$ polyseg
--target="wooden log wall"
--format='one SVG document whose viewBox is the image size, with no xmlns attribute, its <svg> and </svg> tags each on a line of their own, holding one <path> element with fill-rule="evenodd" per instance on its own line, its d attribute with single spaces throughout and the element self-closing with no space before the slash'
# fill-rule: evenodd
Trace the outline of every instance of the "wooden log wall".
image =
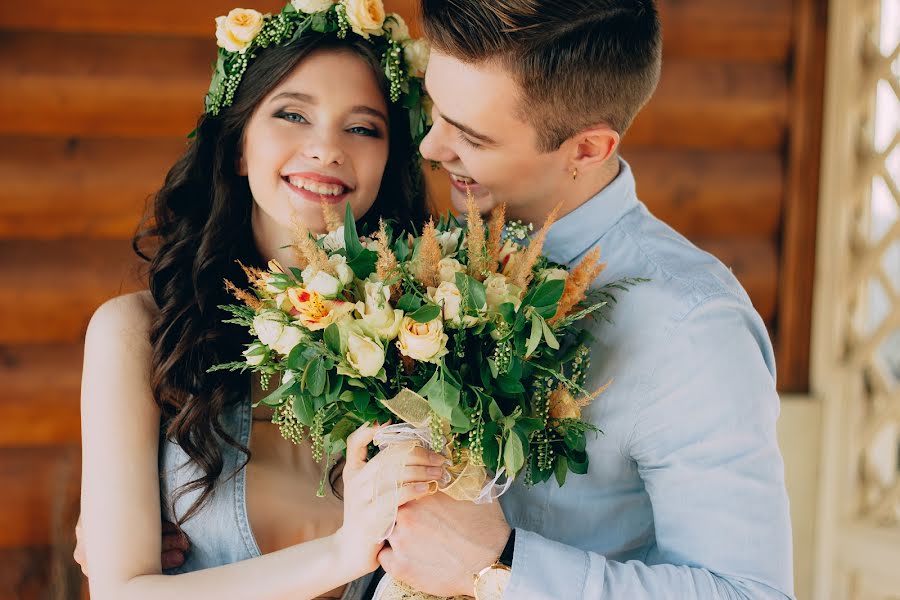
<svg viewBox="0 0 900 600">
<path fill-rule="evenodd" d="M 159 187 L 166 171 L 185 146 L 185 137 L 198 115 L 215 51 L 213 18 L 234 6 L 228 0 L 161 0 L 145 3 L 98 0 L 69 3 L 32 0 L 0 14 L 0 350 L 0 598 L 75 597 L 81 585 L 80 573 L 70 561 L 79 476 L 79 392 L 83 337 L 91 313 L 104 299 L 140 287 L 128 243 L 149 194 Z M 640 198 L 658 215 L 733 267 L 776 339 L 797 330 L 780 322 L 779 278 L 784 269 L 785 243 L 781 236 L 790 200 L 785 188 L 792 175 L 791 145 L 797 117 L 795 88 L 797 20 L 808 0 L 660 0 L 665 32 L 664 75 L 657 94 L 626 136 L 622 152 L 635 168 Z M 791 273 L 812 273 L 811 256 L 794 252 Z M 387 1 L 413 22 L 415 0 Z M 262 10 L 279 10 L 280 1 L 258 0 L 247 5 Z M 446 198 L 445 180 L 432 177 L 432 187 L 439 197 Z"/>
</svg>

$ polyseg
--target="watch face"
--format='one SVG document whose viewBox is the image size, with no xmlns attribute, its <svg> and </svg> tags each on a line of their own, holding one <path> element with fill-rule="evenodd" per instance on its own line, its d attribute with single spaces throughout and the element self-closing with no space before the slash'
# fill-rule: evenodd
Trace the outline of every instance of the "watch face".
<svg viewBox="0 0 900 600">
<path fill-rule="evenodd" d="M 501 599 L 511 577 L 511 572 L 508 568 L 500 566 L 496 566 L 481 573 L 475 583 L 475 596 L 476 600 L 499 600 Z"/>
</svg>

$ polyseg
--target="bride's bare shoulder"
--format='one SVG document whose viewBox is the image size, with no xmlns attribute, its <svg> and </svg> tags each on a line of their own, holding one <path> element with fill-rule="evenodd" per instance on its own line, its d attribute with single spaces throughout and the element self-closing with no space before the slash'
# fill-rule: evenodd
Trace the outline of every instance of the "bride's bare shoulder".
<svg viewBox="0 0 900 600">
<path fill-rule="evenodd" d="M 144 290 L 115 297 L 107 301 L 96 310 L 88 326 L 87 341 L 98 336 L 108 339 L 111 335 L 117 337 L 122 334 L 133 335 L 146 339 L 157 310 L 156 306 L 148 290 Z"/>
</svg>

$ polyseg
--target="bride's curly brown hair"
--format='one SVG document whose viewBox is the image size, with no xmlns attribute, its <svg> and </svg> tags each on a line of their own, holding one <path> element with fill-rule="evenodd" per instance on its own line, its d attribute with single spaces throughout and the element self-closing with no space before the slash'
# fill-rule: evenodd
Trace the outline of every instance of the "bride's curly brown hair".
<svg viewBox="0 0 900 600">
<path fill-rule="evenodd" d="M 161 426 L 167 438 L 177 443 L 204 474 L 176 491 L 176 498 L 200 489 L 199 497 L 178 520 L 182 523 L 191 517 L 208 501 L 223 470 L 222 442 L 239 449 L 248 461 L 251 453 L 222 427 L 220 418 L 226 409 L 249 398 L 249 377 L 224 371 L 206 372 L 211 365 L 239 359 L 243 344 L 250 342 L 243 328 L 222 324 L 224 313 L 216 307 L 229 302 L 222 280 L 241 281 L 243 276 L 237 261 L 262 267 L 262 260 L 254 244 L 251 226 L 252 197 L 247 180 L 235 171 L 243 133 L 258 104 L 308 55 L 318 49 L 340 49 L 353 51 L 369 63 L 387 99 L 389 84 L 370 45 L 361 39 L 338 40 L 332 35 L 308 32 L 291 45 L 261 49 L 246 70 L 231 106 L 216 116 L 204 115 L 199 119 L 196 134 L 185 153 L 168 172 L 163 186 L 148 203 L 148 210 L 132 243 L 135 252 L 147 262 L 149 289 L 158 310 L 151 327 L 152 360 L 150 381 L 154 397 L 162 412 Z M 373 230 L 379 218 L 394 219 L 398 224 L 418 227 L 425 221 L 426 203 L 416 151 L 412 145 L 407 112 L 399 103 L 389 102 L 389 155 L 380 190 L 371 208 L 359 222 L 360 228 Z"/>
</svg>

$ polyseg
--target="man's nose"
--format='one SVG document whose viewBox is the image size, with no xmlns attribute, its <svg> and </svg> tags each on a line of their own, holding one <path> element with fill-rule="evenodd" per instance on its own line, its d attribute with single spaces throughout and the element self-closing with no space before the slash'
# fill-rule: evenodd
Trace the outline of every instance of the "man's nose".
<svg viewBox="0 0 900 600">
<path fill-rule="evenodd" d="M 453 135 L 452 126 L 437 115 L 436 114 L 431 128 L 420 144 L 420 151 L 424 159 L 439 162 L 452 162 L 458 159 L 458 157 L 449 144 L 449 136 Z"/>
</svg>

